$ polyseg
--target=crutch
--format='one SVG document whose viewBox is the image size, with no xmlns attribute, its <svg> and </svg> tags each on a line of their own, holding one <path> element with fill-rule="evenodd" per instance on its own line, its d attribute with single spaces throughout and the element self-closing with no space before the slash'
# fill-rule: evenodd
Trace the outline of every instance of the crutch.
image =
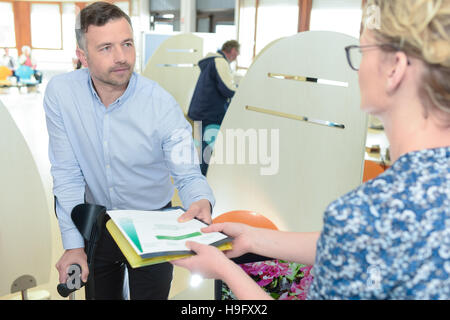
<svg viewBox="0 0 450 320">
<path fill-rule="evenodd" d="M 66 283 L 62 283 L 58 284 L 57 289 L 58 293 L 65 298 L 77 290 L 86 285 L 86 300 L 95 300 L 94 291 L 93 269 L 95 249 L 100 238 L 105 221 L 106 208 L 103 206 L 92 204 L 79 204 L 71 211 L 71 217 L 76 227 L 83 237 L 85 242 L 85 250 L 87 257 L 88 268 L 90 270 L 87 283 L 84 283 L 81 279 L 77 279 L 78 276 L 81 277 L 81 267 L 77 264 L 69 266 L 69 277 Z M 73 295 L 71 297 L 73 300 Z"/>
</svg>

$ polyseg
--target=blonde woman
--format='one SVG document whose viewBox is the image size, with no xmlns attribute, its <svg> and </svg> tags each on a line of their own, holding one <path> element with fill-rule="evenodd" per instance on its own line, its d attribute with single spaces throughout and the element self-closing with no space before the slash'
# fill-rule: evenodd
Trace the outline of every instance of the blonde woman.
<svg viewBox="0 0 450 320">
<path fill-rule="evenodd" d="M 244 225 L 227 223 L 209 226 L 205 231 L 222 231 L 234 237 L 233 249 L 225 255 L 215 248 L 191 242 L 187 245 L 198 255 L 174 263 L 207 276 L 224 280 L 239 299 L 270 299 L 237 265 L 226 258 L 249 252 L 305 264 L 314 264 L 314 280 L 308 292 L 308 299 L 450 299 L 450 38 L 450 0 L 373 0 L 367 2 L 365 10 L 377 8 L 380 14 L 380 24 L 372 28 L 364 25 L 359 46 L 346 47 L 349 65 L 358 71 L 361 95 L 361 109 L 382 119 L 389 140 L 393 165 L 385 173 L 331 203 L 325 212 L 323 231 L 315 233 L 292 233 L 252 228 Z"/>
<path fill-rule="evenodd" d="M 22 47 L 22 53 L 19 57 L 19 64 L 27 66 L 33 69 L 34 71 L 36 68 L 36 62 L 34 58 L 33 59 L 31 53 L 31 49 L 30 47 L 25 45 L 25 46 Z"/>
</svg>

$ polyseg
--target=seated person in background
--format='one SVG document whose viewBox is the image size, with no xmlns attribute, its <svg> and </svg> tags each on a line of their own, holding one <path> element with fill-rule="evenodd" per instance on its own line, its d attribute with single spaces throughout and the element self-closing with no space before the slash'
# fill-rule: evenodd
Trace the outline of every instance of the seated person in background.
<svg viewBox="0 0 450 320">
<path fill-rule="evenodd" d="M 82 64 L 80 60 L 76 57 L 72 58 L 72 60 L 73 70 L 77 70 L 82 68 Z"/>
<path fill-rule="evenodd" d="M 42 82 L 42 72 L 37 70 L 36 69 L 36 62 L 34 58 L 32 57 L 31 48 L 28 46 L 23 46 L 22 49 L 22 53 L 19 57 L 19 64 L 27 66 L 33 69 L 34 73 L 34 76 L 37 82 L 40 83 Z"/>
<path fill-rule="evenodd" d="M 16 68 L 15 62 L 14 58 L 9 55 L 9 48 L 7 47 L 4 48 L 4 53 L 1 57 L 0 61 L 0 65 L 5 66 L 14 71 Z"/>
<path fill-rule="evenodd" d="M 213 224 L 202 231 L 221 231 L 234 238 L 232 250 L 224 254 L 216 248 L 191 242 L 186 245 L 198 254 L 172 263 L 211 277 L 224 280 L 239 299 L 266 299 L 271 298 L 234 263 L 226 257 L 236 257 L 248 252 L 314 266 L 314 279 L 308 293 L 308 299 L 450 299 L 450 0 L 406 0 L 402 1 L 380 0 L 368 0 L 364 10 L 365 19 L 374 6 L 380 10 L 380 25 L 372 29 L 370 24 L 364 25 L 359 46 L 348 46 L 346 50 L 349 63 L 353 70 L 358 70 L 362 109 L 382 120 L 391 146 L 392 167 L 377 177 L 331 203 L 325 211 L 322 232 L 301 233 L 276 231 L 256 228 L 234 223 Z"/>
<path fill-rule="evenodd" d="M 2 81 L 2 85 L 4 86 L 8 86 L 12 85 L 16 82 L 17 82 L 17 76 L 15 75 L 16 65 L 15 60 L 9 53 L 9 48 L 5 47 L 4 50 L 4 54 L 0 56 L 0 67 L 7 68 L 5 71 L 5 69 L 1 70 L 0 75 L 0 81 Z M 15 82 L 11 82 L 14 78 Z"/>
</svg>

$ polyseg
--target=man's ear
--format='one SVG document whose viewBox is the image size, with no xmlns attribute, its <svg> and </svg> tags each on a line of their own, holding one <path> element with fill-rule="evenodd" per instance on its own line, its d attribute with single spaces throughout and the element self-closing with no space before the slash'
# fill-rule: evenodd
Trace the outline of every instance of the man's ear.
<svg viewBox="0 0 450 320">
<path fill-rule="evenodd" d="M 78 58 L 81 63 L 82 63 L 83 67 L 88 68 L 87 56 L 86 55 L 85 51 L 77 46 L 76 51 L 77 58 Z"/>
<path fill-rule="evenodd" d="M 400 51 L 395 53 L 392 64 L 388 70 L 389 72 L 386 85 L 386 89 L 389 94 L 393 92 L 398 89 L 405 77 L 407 70 L 409 62 L 408 61 L 408 56 L 403 52 Z"/>
</svg>

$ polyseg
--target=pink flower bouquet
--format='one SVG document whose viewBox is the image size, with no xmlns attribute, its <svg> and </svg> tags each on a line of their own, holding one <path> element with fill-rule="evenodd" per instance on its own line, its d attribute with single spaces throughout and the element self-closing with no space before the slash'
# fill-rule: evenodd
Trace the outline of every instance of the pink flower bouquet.
<svg viewBox="0 0 450 320">
<path fill-rule="evenodd" d="M 305 300 L 307 295 L 308 290 L 313 280 L 311 273 L 312 266 L 307 266 L 295 263 L 291 263 L 280 260 L 271 260 L 262 262 L 250 263 L 240 265 L 243 270 L 258 283 L 258 285 L 271 295 L 274 299 L 285 300 Z M 228 287 L 223 283 L 222 292 L 222 298 L 225 300 L 235 299 L 234 295 Z"/>
</svg>

